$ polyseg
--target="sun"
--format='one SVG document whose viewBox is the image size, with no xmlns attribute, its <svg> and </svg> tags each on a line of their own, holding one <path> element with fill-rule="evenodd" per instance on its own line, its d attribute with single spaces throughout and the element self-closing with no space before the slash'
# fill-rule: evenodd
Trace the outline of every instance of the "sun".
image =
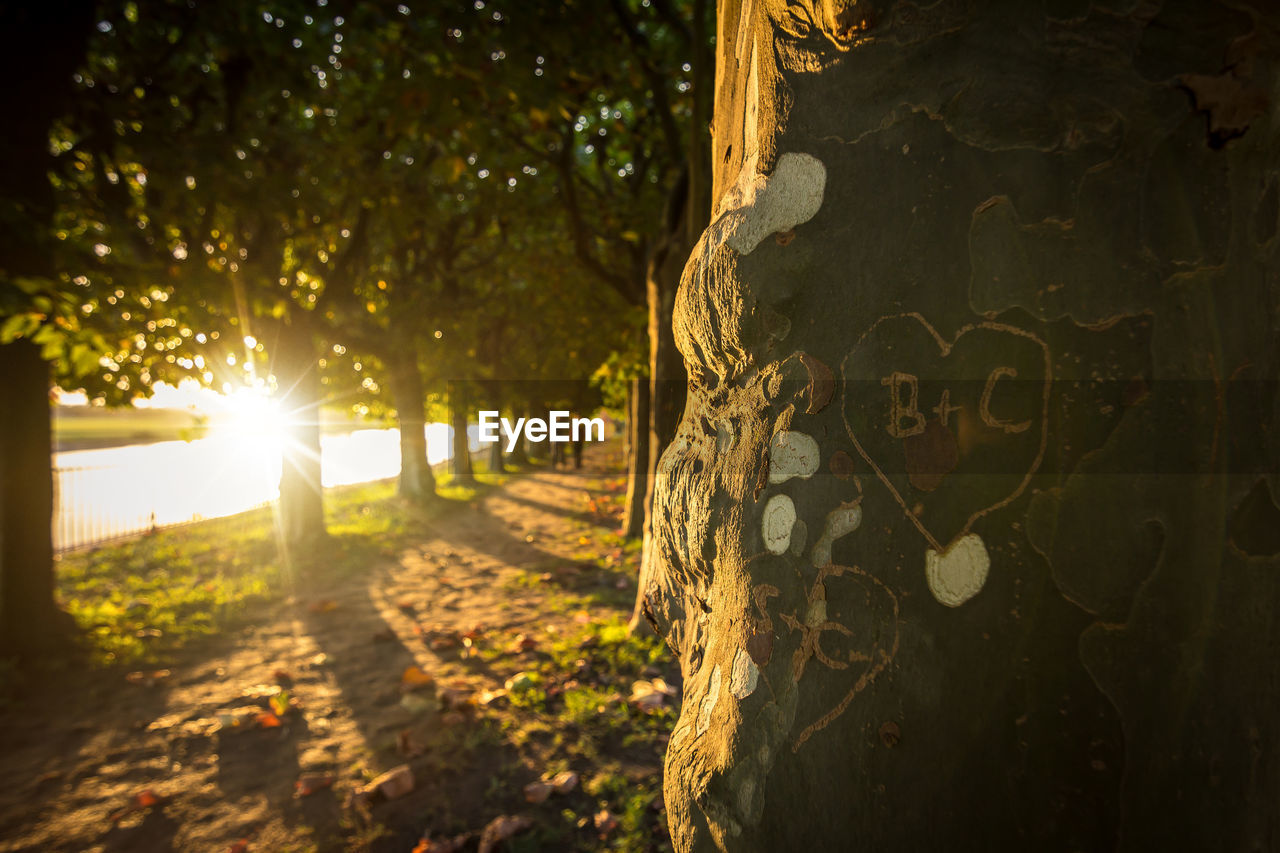
<svg viewBox="0 0 1280 853">
<path fill-rule="evenodd" d="M 241 440 L 255 440 L 271 444 L 283 444 L 289 434 L 289 421 L 279 401 L 272 398 L 262 391 L 251 388 L 244 388 L 224 397 L 220 402 L 226 419 L 222 427 Z"/>
</svg>

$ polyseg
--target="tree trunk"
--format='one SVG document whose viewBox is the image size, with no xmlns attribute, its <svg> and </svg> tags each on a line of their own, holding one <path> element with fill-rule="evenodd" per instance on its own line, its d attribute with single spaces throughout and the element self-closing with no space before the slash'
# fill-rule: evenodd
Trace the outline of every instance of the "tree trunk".
<svg viewBox="0 0 1280 853">
<path fill-rule="evenodd" d="M 51 457 L 51 419 L 48 364 L 41 358 L 39 347 L 24 339 L 0 347 L 0 374 L 6 378 L 5 404 L 0 410 L 0 653 L 26 656 L 54 650 L 70 638 L 71 618 L 56 607 L 51 522 L 54 503 Z"/>
<path fill-rule="evenodd" d="M 491 473 L 501 474 L 505 472 L 503 461 L 503 439 L 489 445 L 487 467 Z"/>
<path fill-rule="evenodd" d="M 632 540 L 643 535 L 646 500 L 648 496 L 649 438 L 649 393 L 648 382 L 642 378 L 632 379 L 628 394 L 627 424 L 627 489 L 623 527 L 623 535 Z"/>
<path fill-rule="evenodd" d="M 468 416 L 465 394 L 458 390 L 458 383 L 451 384 L 450 417 L 452 429 L 452 456 L 450 467 L 453 474 L 453 484 L 462 485 L 474 485 L 475 481 L 467 432 Z"/>
<path fill-rule="evenodd" d="M 282 393 L 280 403 L 286 415 L 286 434 L 280 483 L 279 515 L 284 543 L 293 554 L 313 551 L 326 537 L 321 476 L 320 439 L 320 412 L 322 392 L 314 343 L 305 324 L 281 324 L 273 370 Z"/>
<path fill-rule="evenodd" d="M 0 55 L 0 78 L 23 82 L 0 89 L 0 114 L 5 115 L 5 131 L 0 136 L 0 260 L 0 323 L 11 310 L 24 311 L 31 307 L 27 294 L 13 285 L 12 278 L 45 279 L 54 291 L 56 267 L 50 231 L 55 201 L 48 176 L 53 161 L 48 142 L 51 122 L 60 114 L 71 91 L 71 75 L 83 59 L 94 18 L 94 3 L 77 0 L 54 0 L 45 4 L 0 4 L 0 28 L 16 47 Z M 25 339 L 0 345 L 0 372 L 5 384 L 4 401 L 0 408 L 0 655 L 36 655 L 62 646 L 70 637 L 74 622 L 55 605 L 52 538 L 52 452 L 50 399 L 51 365 L 42 360 L 39 347 Z"/>
<path fill-rule="evenodd" d="M 399 493 L 404 499 L 425 504 L 435 497 L 435 477 L 428 459 L 425 429 L 425 398 L 421 374 L 417 361 L 416 347 L 410 347 L 405 355 L 391 364 L 391 388 L 397 410 L 400 444 L 401 470 L 399 480 Z"/>
<path fill-rule="evenodd" d="M 681 658 L 684 703 L 666 757 L 664 800 L 676 851 L 814 849 L 1041 851 L 1251 850 L 1275 847 L 1280 763 L 1280 609 L 1280 385 L 1280 152 L 1274 97 L 1280 86 L 1280 8 L 1273 3 L 1136 5 L 1123 12 L 1090 4 L 961 3 L 724 3 L 719 11 L 713 195 L 717 215 L 688 262 L 675 308 L 675 335 L 691 374 L 685 418 L 657 468 L 645 609 Z"/>
</svg>

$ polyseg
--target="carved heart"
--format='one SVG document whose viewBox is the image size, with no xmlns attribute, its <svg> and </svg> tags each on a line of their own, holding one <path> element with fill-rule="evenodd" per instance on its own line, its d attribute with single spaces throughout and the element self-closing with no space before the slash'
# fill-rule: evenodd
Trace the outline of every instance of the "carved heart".
<svg viewBox="0 0 1280 853">
<path fill-rule="evenodd" d="M 866 331 L 842 362 L 844 423 L 857 450 L 933 549 L 939 551 L 968 532 L 977 519 L 1013 501 L 1021 494 L 1042 461 L 1046 447 L 1051 366 L 1049 347 L 1032 333 L 1002 323 L 984 322 L 963 326 L 948 343 L 921 314 L 907 313 L 881 318 Z"/>
</svg>

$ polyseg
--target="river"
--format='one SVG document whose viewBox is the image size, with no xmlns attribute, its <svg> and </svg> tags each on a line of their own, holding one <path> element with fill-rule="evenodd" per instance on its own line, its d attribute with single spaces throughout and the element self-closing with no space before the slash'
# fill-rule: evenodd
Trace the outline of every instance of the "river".
<svg viewBox="0 0 1280 853">
<path fill-rule="evenodd" d="M 191 441 L 170 441 L 54 453 L 56 499 L 53 535 L 57 551 L 71 550 L 150 529 L 234 514 L 270 503 L 277 498 L 283 448 L 278 438 L 232 430 L 216 430 L 208 437 Z M 328 487 L 392 478 L 400 473 L 398 429 L 364 429 L 321 436 L 322 483 Z M 437 422 L 426 427 L 429 462 L 436 465 L 451 456 L 451 427 Z M 474 435 L 470 436 L 473 450 L 479 448 Z"/>
</svg>

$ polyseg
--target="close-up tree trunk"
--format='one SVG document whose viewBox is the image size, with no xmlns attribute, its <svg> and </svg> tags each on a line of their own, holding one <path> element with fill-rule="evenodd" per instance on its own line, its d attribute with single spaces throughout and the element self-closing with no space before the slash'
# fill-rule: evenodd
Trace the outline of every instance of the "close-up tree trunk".
<svg viewBox="0 0 1280 853">
<path fill-rule="evenodd" d="M 711 222 L 691 255 L 674 307 L 675 337 L 691 377 L 683 422 L 656 468 L 652 568 L 641 591 L 649 616 L 682 660 L 683 706 L 666 754 L 665 801 L 676 850 L 1269 850 L 1277 843 L 1280 671 L 1274 652 L 1280 584 L 1274 528 L 1278 521 L 1280 228 L 1280 9 L 1262 2 L 1117 4 L 720 2 Z"/>
<path fill-rule="evenodd" d="M 0 25 L 24 50 L 7 52 L 0 64 L 5 79 L 23 81 L 6 86 L 0 101 L 6 124 L 0 146 L 0 322 L 9 310 L 24 308 L 24 290 L 16 279 L 43 280 L 51 284 L 57 268 L 50 232 L 55 203 L 46 174 L 51 162 L 48 140 L 51 123 L 70 96 L 70 73 L 83 58 L 92 20 L 92 4 L 78 0 L 61 0 L 37 6 L 16 4 L 0 12 Z M 51 525 L 54 504 L 52 458 L 51 364 L 43 358 L 40 346 L 25 338 L 11 342 L 0 341 L 0 373 L 6 386 L 0 413 L 0 655 L 39 653 L 65 644 L 71 633 L 71 619 L 55 605 Z"/>
</svg>

